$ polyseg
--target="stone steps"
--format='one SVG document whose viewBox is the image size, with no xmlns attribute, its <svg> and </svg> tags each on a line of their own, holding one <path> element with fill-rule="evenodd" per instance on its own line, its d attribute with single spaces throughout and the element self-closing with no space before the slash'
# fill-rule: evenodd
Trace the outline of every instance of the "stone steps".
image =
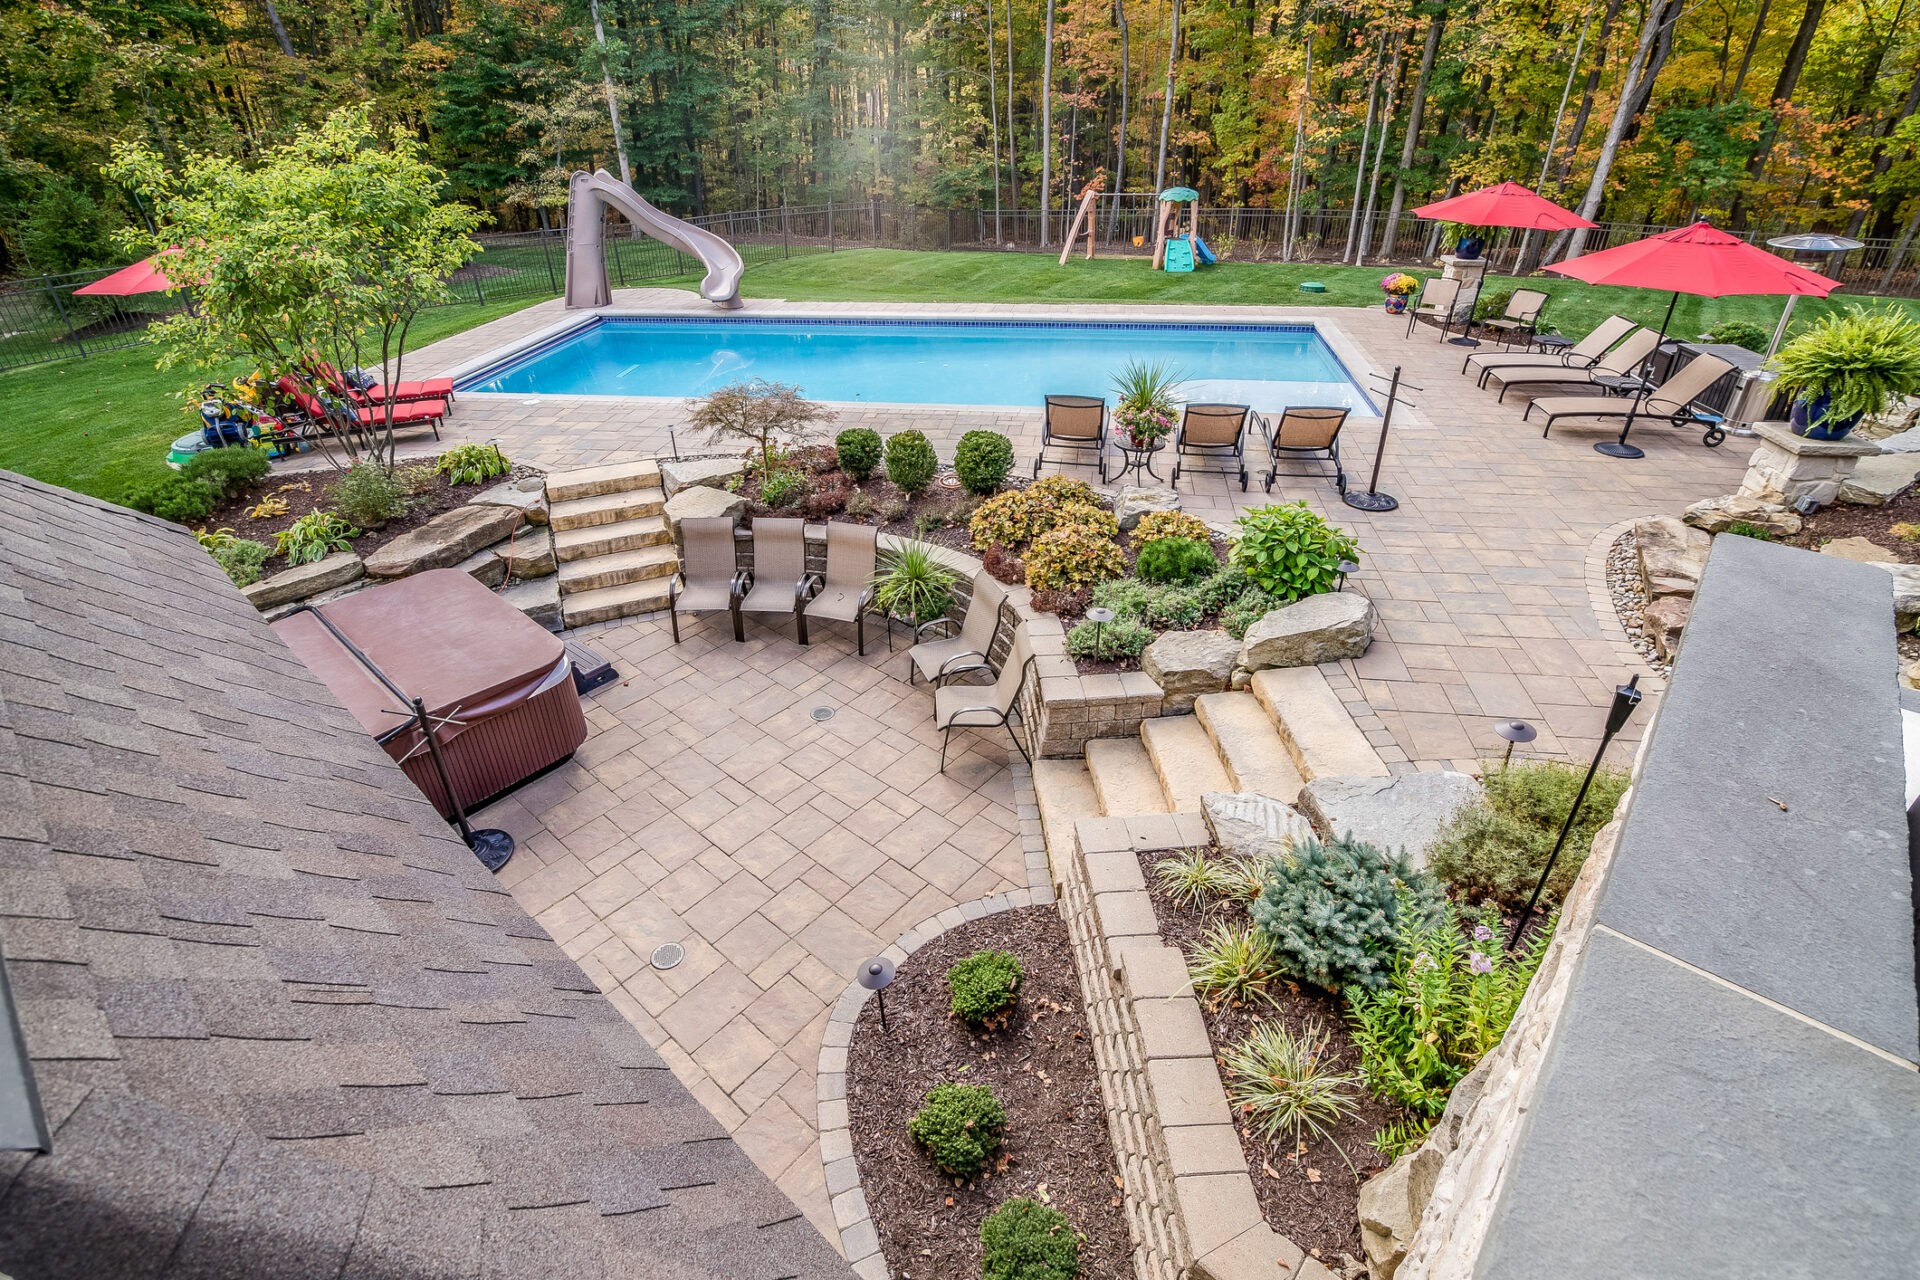
<svg viewBox="0 0 1920 1280">
<path fill-rule="evenodd" d="M 557 532 L 623 523 L 645 517 L 659 516 L 665 504 L 662 489 L 655 487 L 620 490 L 572 499 L 551 502 L 550 525 Z"/>
<path fill-rule="evenodd" d="M 1252 696 L 1266 709 L 1303 782 L 1322 777 L 1387 777 L 1391 771 L 1357 726 L 1320 671 L 1313 666 L 1260 670 L 1251 679 Z"/>
<path fill-rule="evenodd" d="M 568 595 L 644 581 L 671 577 L 678 568 L 677 554 L 670 544 L 594 556 L 561 564 L 558 571 L 562 593 Z"/>
<path fill-rule="evenodd" d="M 1297 798 L 1305 780 L 1268 712 L 1252 693 L 1224 692 L 1203 695 L 1195 701 L 1195 716 L 1219 756 L 1236 791 L 1256 793 L 1292 804 Z"/>
<path fill-rule="evenodd" d="M 1166 796 L 1144 743 L 1138 738 L 1091 739 L 1086 745 L 1086 766 L 1103 816 L 1131 816 L 1169 812 Z"/>
<path fill-rule="evenodd" d="M 640 489 L 660 487 L 658 462 L 653 458 L 550 473 L 545 484 L 550 503 L 558 503 Z"/>
<path fill-rule="evenodd" d="M 1177 716 L 1146 720 L 1141 726 L 1141 736 L 1163 791 L 1174 812 L 1198 812 L 1201 808 L 1201 797 L 1204 792 L 1233 790 L 1231 780 L 1206 730 L 1195 717 Z"/>
<path fill-rule="evenodd" d="M 555 555 L 563 563 L 609 554 L 668 544 L 672 540 L 664 519 L 656 514 L 608 524 L 589 525 L 558 531 L 554 535 Z"/>
<path fill-rule="evenodd" d="M 1101 816 L 1100 804 L 1092 779 L 1084 761 L 1077 759 L 1043 759 L 1034 760 L 1032 767 L 1034 785 L 1044 836 L 1050 849 L 1071 850 L 1074 838 L 1074 824 L 1082 819 Z"/>
<path fill-rule="evenodd" d="M 565 625 L 569 628 L 666 609 L 668 602 L 666 578 L 655 577 L 608 587 L 569 592 L 562 585 L 561 606 Z"/>
</svg>

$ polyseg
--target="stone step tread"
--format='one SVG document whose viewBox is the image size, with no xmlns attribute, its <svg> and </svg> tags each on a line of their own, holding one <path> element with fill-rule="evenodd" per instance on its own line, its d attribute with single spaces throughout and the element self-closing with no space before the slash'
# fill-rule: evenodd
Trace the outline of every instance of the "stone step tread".
<svg viewBox="0 0 1920 1280">
<path fill-rule="evenodd" d="M 1387 777 L 1390 770 L 1366 738 L 1322 674 L 1316 667 L 1275 668 L 1253 674 L 1250 690 L 1266 710 L 1304 781 L 1322 777 Z"/>
<path fill-rule="evenodd" d="M 1200 812 L 1201 796 L 1206 792 L 1232 790 L 1232 784 L 1225 767 L 1204 727 L 1192 716 L 1150 718 L 1142 723 L 1141 736 L 1161 784 L 1162 789 L 1174 812 Z"/>
<path fill-rule="evenodd" d="M 635 489 L 660 486 L 658 463 L 652 458 L 549 473 L 547 480 L 547 494 L 550 502 L 559 502 Z"/>
<path fill-rule="evenodd" d="M 554 535 L 555 552 L 558 559 L 565 562 L 613 552 L 666 544 L 672 539 L 663 516 L 649 515 L 607 524 L 591 525 L 556 531 Z"/>
<path fill-rule="evenodd" d="M 565 624 L 572 627 L 666 609 L 668 601 L 665 579 L 649 579 L 605 588 L 578 592 L 562 596 L 562 605 Z"/>
<path fill-rule="evenodd" d="M 1086 743 L 1085 758 L 1102 816 L 1129 816 L 1166 813 L 1169 808 L 1157 774 L 1143 742 L 1138 737 L 1093 739 Z"/>
<path fill-rule="evenodd" d="M 1081 819 L 1101 816 L 1099 800 L 1085 762 L 1078 759 L 1040 759 L 1033 762 L 1034 785 L 1044 836 L 1050 848 L 1071 849 L 1074 824 Z"/>
<path fill-rule="evenodd" d="M 1293 804 L 1305 781 L 1287 746 L 1264 707 L 1252 693 L 1224 692 L 1204 695 L 1196 700 L 1195 715 L 1213 742 L 1237 791 L 1255 793 Z"/>
<path fill-rule="evenodd" d="M 563 563 L 557 568 L 562 592 L 573 593 L 650 579 L 671 577 L 678 565 L 677 554 L 671 544 L 605 554 Z"/>
<path fill-rule="evenodd" d="M 657 486 L 605 493 L 551 503 L 550 522 L 556 532 L 616 523 L 642 517 L 660 514 L 665 501 L 662 491 Z"/>
</svg>

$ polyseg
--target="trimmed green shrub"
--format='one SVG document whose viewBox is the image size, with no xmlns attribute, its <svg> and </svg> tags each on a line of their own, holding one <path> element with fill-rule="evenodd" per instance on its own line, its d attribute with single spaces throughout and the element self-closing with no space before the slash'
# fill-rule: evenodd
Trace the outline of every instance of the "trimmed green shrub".
<svg viewBox="0 0 1920 1280">
<path fill-rule="evenodd" d="M 151 484 L 140 487 L 129 495 L 128 504 L 136 509 L 179 524 L 190 524 L 205 519 L 212 511 L 219 500 L 219 494 L 214 487 L 204 481 L 190 478 L 183 474 L 173 474 Z"/>
<path fill-rule="evenodd" d="M 882 454 L 882 440 L 878 433 L 868 428 L 850 428 L 840 432 L 836 437 L 834 447 L 840 469 L 857 482 L 865 482 L 879 464 Z"/>
<path fill-rule="evenodd" d="M 1069 655 L 1077 659 L 1101 661 L 1118 661 L 1137 658 L 1154 639 L 1154 632 L 1137 618 L 1121 616 L 1103 625 L 1085 621 L 1076 624 L 1068 634 L 1066 644 Z"/>
<path fill-rule="evenodd" d="M 962 484 L 969 492 L 983 496 L 995 493 L 1005 481 L 1013 466 L 1014 456 L 1011 440 L 999 433 L 985 430 L 973 430 L 964 434 L 954 454 L 954 469 Z"/>
<path fill-rule="evenodd" d="M 998 1147 L 1008 1118 L 992 1091 L 985 1086 L 944 1083 L 936 1086 L 924 1096 L 922 1105 L 909 1122 L 909 1135 L 927 1151 L 940 1171 L 969 1180 L 984 1170 L 993 1151 Z"/>
<path fill-rule="evenodd" d="M 924 491 L 938 470 L 938 459 L 932 446 L 924 434 L 916 430 L 909 430 L 887 438 L 885 449 L 887 478 L 904 492 L 916 494 Z"/>
<path fill-rule="evenodd" d="M 497 445 L 490 443 L 466 443 L 450 449 L 437 460 L 436 469 L 452 485 L 479 483 L 507 473 L 511 470 L 511 463 Z"/>
<path fill-rule="evenodd" d="M 363 528 L 378 528 L 406 512 L 408 492 L 393 470 L 377 462 L 364 462 L 352 466 L 332 488 L 331 495 L 337 508 L 353 523 Z"/>
<path fill-rule="evenodd" d="M 1515 291 L 1510 288 L 1487 291 L 1481 294 L 1476 300 L 1473 311 L 1473 321 L 1480 322 L 1502 317 L 1511 301 Z"/>
<path fill-rule="evenodd" d="M 1357 560 L 1361 552 L 1355 538 L 1329 524 L 1302 501 L 1267 506 L 1249 512 L 1236 521 L 1240 534 L 1232 549 L 1231 563 L 1245 571 L 1253 584 L 1287 602 L 1334 589 L 1342 561 Z"/>
<path fill-rule="evenodd" d="M 1702 342 L 1736 345 L 1757 353 L 1764 353 L 1771 341 L 1771 332 L 1767 327 L 1751 321 L 1735 320 L 1722 320 L 1700 336 Z"/>
<path fill-rule="evenodd" d="M 1182 537 L 1169 537 L 1149 542 L 1139 553 L 1136 564 L 1136 573 L 1144 580 L 1160 583 L 1185 584 L 1213 573 L 1219 566 L 1210 544 Z"/>
<path fill-rule="evenodd" d="M 276 535 L 275 553 L 285 557 L 291 566 L 320 561 L 332 552 L 351 550 L 351 540 L 362 532 L 335 512 L 316 511 L 301 517 L 290 526 Z"/>
<path fill-rule="evenodd" d="M 253 540 L 236 538 L 216 548 L 209 548 L 211 556 L 236 587 L 245 587 L 260 580 L 265 562 L 272 552 L 266 544 Z"/>
<path fill-rule="evenodd" d="M 980 1234 L 982 1246 L 982 1280 L 1073 1280 L 1079 1273 L 1078 1241 L 1067 1218 L 1056 1210 L 1029 1198 L 1011 1198 L 983 1220 Z"/>
<path fill-rule="evenodd" d="M 1484 798 L 1463 806 L 1441 831 L 1427 858 L 1432 871 L 1468 900 L 1520 905 L 1532 893 L 1585 774 L 1582 767 L 1542 760 L 1488 771 L 1483 781 Z M 1548 901 L 1560 901 L 1571 888 L 1599 829 L 1608 822 L 1629 781 L 1625 772 L 1604 769 L 1597 774 L 1545 889 Z"/>
<path fill-rule="evenodd" d="M 1376 988 L 1385 984 L 1393 953 L 1406 931 L 1424 924 L 1436 911 L 1442 895 L 1438 883 L 1429 873 L 1415 869 L 1403 854 L 1391 856 L 1349 837 L 1326 842 L 1310 839 L 1297 842 L 1289 854 L 1270 863 L 1261 895 L 1250 907 L 1252 918 L 1271 944 L 1283 972 L 1332 992 L 1351 987 Z"/>
<path fill-rule="evenodd" d="M 1016 957 L 1004 951 L 986 949 L 974 953 L 955 963 L 948 971 L 952 1014 L 974 1024 L 988 1024 L 1003 1020 L 1015 1002 L 1023 975 L 1022 967 Z"/>
<path fill-rule="evenodd" d="M 761 497 L 767 506 L 777 508 L 785 507 L 797 501 L 806 490 L 806 479 L 803 472 L 789 467 L 779 467 L 765 475 L 761 481 Z"/>
<path fill-rule="evenodd" d="M 187 478 L 205 483 L 223 497 L 232 498 L 270 474 L 272 464 L 264 452 L 245 446 L 230 446 L 197 453 L 183 465 L 182 474 Z"/>
</svg>

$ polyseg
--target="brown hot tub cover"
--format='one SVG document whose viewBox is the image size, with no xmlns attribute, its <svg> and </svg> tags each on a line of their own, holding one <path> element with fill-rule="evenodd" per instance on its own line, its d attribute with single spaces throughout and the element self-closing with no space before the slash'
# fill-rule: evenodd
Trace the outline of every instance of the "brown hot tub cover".
<svg viewBox="0 0 1920 1280">
<path fill-rule="evenodd" d="M 462 805 L 470 808 L 569 756 L 585 738 L 586 727 L 563 642 L 462 571 L 442 568 L 363 590 L 317 609 L 298 611 L 272 625 L 284 641 L 398 763 L 445 817 L 453 814 L 409 703 L 414 696 L 423 701 Z M 359 654 L 342 644 L 315 613 L 319 612 Z"/>
</svg>

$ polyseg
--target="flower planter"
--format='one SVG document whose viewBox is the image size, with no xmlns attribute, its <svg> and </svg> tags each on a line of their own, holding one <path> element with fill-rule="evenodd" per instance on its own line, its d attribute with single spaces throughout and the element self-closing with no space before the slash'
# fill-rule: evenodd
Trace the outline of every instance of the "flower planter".
<svg viewBox="0 0 1920 1280">
<path fill-rule="evenodd" d="M 1838 440 L 1846 437 L 1861 419 L 1862 414 L 1844 418 L 1829 415 L 1830 396 L 1824 394 L 1811 401 L 1801 397 L 1794 400 L 1790 415 L 1792 429 L 1796 435 L 1813 440 Z"/>
<path fill-rule="evenodd" d="M 1407 297 L 1399 295 L 1387 295 L 1384 305 L 1386 313 L 1392 315 L 1404 314 L 1407 307 Z"/>
</svg>

